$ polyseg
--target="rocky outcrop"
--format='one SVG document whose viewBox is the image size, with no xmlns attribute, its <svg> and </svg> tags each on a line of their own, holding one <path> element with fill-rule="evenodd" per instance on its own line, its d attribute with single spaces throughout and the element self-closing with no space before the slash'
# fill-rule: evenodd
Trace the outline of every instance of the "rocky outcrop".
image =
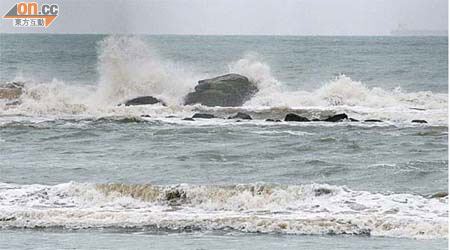
<svg viewBox="0 0 450 250">
<path fill-rule="evenodd" d="M 413 120 L 410 122 L 415 123 L 429 123 L 425 120 Z"/>
<path fill-rule="evenodd" d="M 257 86 L 246 77 L 238 74 L 228 74 L 209 79 L 200 80 L 195 88 L 195 91 L 188 94 L 185 98 L 185 105 L 201 104 L 207 106 L 213 106 L 232 107 L 241 106 L 253 96 L 258 90 Z"/>
<path fill-rule="evenodd" d="M 376 123 L 379 122 L 383 122 L 383 121 L 376 119 L 366 119 L 368 120 L 364 120 L 364 122 L 373 122 L 371 123 L 376 122 Z"/>
<path fill-rule="evenodd" d="M 306 122 L 310 122 L 311 121 L 307 118 L 297 115 L 297 114 L 290 113 L 286 115 L 284 120 L 287 121 Z"/>
<path fill-rule="evenodd" d="M 125 106 L 145 105 L 155 104 L 159 103 L 163 105 L 163 106 L 167 106 L 166 105 L 163 101 L 152 96 L 141 96 L 143 97 L 139 97 L 131 99 L 125 102 Z"/>
<path fill-rule="evenodd" d="M 318 188 L 314 190 L 315 196 L 319 196 L 331 194 L 333 192 L 332 190 L 327 188 L 321 187 L 322 188 Z"/>
<path fill-rule="evenodd" d="M 208 119 L 217 118 L 212 114 L 201 113 L 197 113 L 193 115 L 192 118 L 199 118 Z"/>
<path fill-rule="evenodd" d="M 446 192 L 439 192 L 437 193 L 436 193 L 430 196 L 432 197 L 429 198 L 444 198 L 448 196 L 448 193 Z"/>
<path fill-rule="evenodd" d="M 324 120 L 324 121 L 329 122 L 340 122 L 348 119 L 348 116 L 344 113 L 340 114 L 339 114 L 331 116 Z"/>
<path fill-rule="evenodd" d="M 232 116 L 228 117 L 228 119 L 239 119 L 248 120 L 252 120 L 252 117 L 249 115 L 245 113 L 239 112 L 238 113 Z"/>
<path fill-rule="evenodd" d="M 8 83 L 0 84 L 0 99 L 9 99 L 7 100 L 17 99 L 22 95 L 23 91 L 24 83 L 20 82 L 10 82 Z"/>
</svg>

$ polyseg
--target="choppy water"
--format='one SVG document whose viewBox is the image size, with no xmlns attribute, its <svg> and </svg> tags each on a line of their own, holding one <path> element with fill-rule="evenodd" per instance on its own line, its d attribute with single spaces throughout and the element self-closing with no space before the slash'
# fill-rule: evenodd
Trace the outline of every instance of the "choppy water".
<svg viewBox="0 0 450 250">
<path fill-rule="evenodd" d="M 102 248 L 121 248 L 115 241 L 120 238 L 131 249 L 154 243 L 157 248 L 220 249 L 237 247 L 237 241 L 247 245 L 248 249 L 296 248 L 321 249 L 328 247 L 351 249 L 442 249 L 446 247 L 448 236 L 448 198 L 429 198 L 433 194 L 448 190 L 448 41 L 446 37 L 325 37 L 151 36 L 53 35 L 2 35 L 0 39 L 0 81 L 5 82 L 15 80 L 25 81 L 26 87 L 19 106 L 0 102 L 0 231 L 2 249 L 28 248 L 27 241 L 38 242 L 41 249 L 53 249 L 56 243 L 46 243 L 48 238 L 65 240 L 61 247 L 90 248 L 97 243 Z M 241 73 L 258 83 L 259 93 L 240 108 L 214 108 L 181 105 L 183 96 L 193 88 L 198 80 L 229 72 Z M 266 118 L 282 119 L 288 111 L 316 118 L 343 111 L 356 119 L 382 119 L 383 123 L 316 123 L 264 122 Z M 226 119 L 182 121 L 197 112 L 208 112 L 224 118 L 239 111 L 248 112 L 255 120 L 238 122 Z M 168 103 L 167 108 L 158 105 L 133 107 L 116 106 L 127 98 L 152 94 Z M 412 119 L 426 119 L 428 124 L 411 124 Z M 173 243 L 182 240 L 189 245 Z"/>
</svg>

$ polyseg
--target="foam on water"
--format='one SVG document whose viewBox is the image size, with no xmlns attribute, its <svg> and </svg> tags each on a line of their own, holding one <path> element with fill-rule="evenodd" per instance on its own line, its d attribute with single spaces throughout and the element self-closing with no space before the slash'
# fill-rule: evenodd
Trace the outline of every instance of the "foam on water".
<svg viewBox="0 0 450 250">
<path fill-rule="evenodd" d="M 182 185 L 164 186 L 129 184 L 94 184 L 73 182 L 53 186 L 0 184 L 0 226 L 4 228 L 18 227 L 23 228 L 55 227 L 70 228 L 150 228 L 162 230 L 190 231 L 195 230 L 235 230 L 243 232 L 281 233 L 290 234 L 348 234 L 416 238 L 448 238 L 448 198 L 433 199 L 411 194 L 384 194 L 350 190 L 345 187 L 315 184 L 303 185 L 285 185 L 257 183 L 222 186 Z"/>
<path fill-rule="evenodd" d="M 186 70 L 183 66 L 161 58 L 153 47 L 136 37 L 124 36 L 111 36 L 104 39 L 99 45 L 98 69 L 100 77 L 98 82 L 91 85 L 67 83 L 56 80 L 42 83 L 24 79 L 27 83 L 24 93 L 20 99 L 21 105 L 7 105 L 4 101 L 0 103 L 0 115 L 10 115 L 41 116 L 59 118 L 70 116 L 92 117 L 113 116 L 138 116 L 144 114 L 160 117 L 174 114 L 181 116 L 190 115 L 196 110 L 214 112 L 222 108 L 209 108 L 199 105 L 186 107 L 181 105 L 184 96 L 194 88 L 198 80 L 209 76 Z M 339 112 L 345 112 L 358 119 L 380 119 L 393 122 L 409 122 L 414 119 L 424 119 L 432 124 L 443 125 L 448 123 L 448 95 L 429 92 L 406 92 L 398 88 L 387 90 L 379 88 L 369 88 L 363 83 L 342 75 L 312 91 L 289 89 L 274 77 L 269 66 L 255 53 L 249 53 L 242 58 L 229 64 L 229 72 L 239 73 L 246 76 L 258 85 L 259 92 L 241 108 L 246 111 L 269 110 L 319 110 Z M 169 107 L 159 105 L 134 107 L 120 107 L 116 105 L 130 98 L 145 95 L 152 95 L 165 101 Z"/>
</svg>

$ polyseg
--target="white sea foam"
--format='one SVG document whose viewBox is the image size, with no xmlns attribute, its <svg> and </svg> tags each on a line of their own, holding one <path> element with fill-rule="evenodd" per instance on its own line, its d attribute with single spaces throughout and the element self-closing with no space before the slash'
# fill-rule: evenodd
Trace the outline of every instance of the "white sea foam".
<svg viewBox="0 0 450 250">
<path fill-rule="evenodd" d="M 169 104 L 181 104 L 184 96 L 196 85 L 197 79 L 192 73 L 173 63 L 162 59 L 155 50 L 147 43 L 136 37 L 110 36 L 101 42 L 101 53 L 99 57 L 99 72 L 101 77 L 96 95 L 96 97 L 107 104 L 117 104 L 117 102 L 143 95 L 151 95 L 162 99 Z"/>
<path fill-rule="evenodd" d="M 12 227 L 20 227 L 33 228 L 37 227 L 94 228 L 110 227 L 125 228 L 129 227 L 138 228 L 154 227 L 164 230 L 235 230 L 245 232 L 300 234 L 351 234 L 396 237 L 421 238 L 448 238 L 448 198 L 432 199 L 410 194 L 381 194 L 350 190 L 344 187 L 320 184 L 300 185 L 250 184 L 222 186 L 201 186 L 195 185 L 157 186 L 147 185 L 66 183 L 53 186 L 0 184 L 0 226 L 5 228 Z"/>
<path fill-rule="evenodd" d="M 0 102 L 0 115 L 15 115 L 40 116 L 60 118 L 70 116 L 98 117 L 107 116 L 137 116 L 148 113 L 154 117 L 163 117 L 168 115 L 189 116 L 197 110 L 214 112 L 221 109 L 196 106 L 182 106 L 183 97 L 194 88 L 198 80 L 207 76 L 187 70 L 182 66 L 164 59 L 146 42 L 136 37 L 126 36 L 109 36 L 99 44 L 98 70 L 100 77 L 99 82 L 92 85 L 71 84 L 56 80 L 45 83 L 38 83 L 22 78 L 27 82 L 24 94 L 20 97 L 21 105 L 7 105 L 4 101 Z M 294 90 L 288 89 L 272 75 L 270 67 L 255 53 L 249 53 L 242 58 L 229 64 L 229 72 L 243 74 L 258 85 L 259 92 L 244 105 L 243 109 L 248 111 L 301 109 L 306 110 L 321 110 L 347 113 L 357 119 L 379 119 L 391 122 L 409 123 L 412 119 L 424 119 L 434 125 L 446 125 L 448 121 L 448 95 L 429 92 L 406 92 L 398 88 L 387 90 L 379 88 L 369 88 L 363 83 L 342 75 L 312 91 Z M 135 107 L 118 107 L 117 104 L 135 96 L 152 95 L 165 101 L 169 106 L 151 105 Z"/>
</svg>

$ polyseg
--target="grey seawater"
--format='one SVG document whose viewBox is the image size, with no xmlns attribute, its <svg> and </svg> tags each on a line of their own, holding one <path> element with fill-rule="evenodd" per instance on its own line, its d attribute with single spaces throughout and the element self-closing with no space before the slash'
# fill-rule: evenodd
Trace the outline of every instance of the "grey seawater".
<svg viewBox="0 0 450 250">
<path fill-rule="evenodd" d="M 0 235 L 0 247 L 5 250 L 22 249 L 36 249 L 40 250 L 63 249 L 183 249 L 201 250 L 218 249 L 230 250 L 235 249 L 247 249 L 251 250 L 270 249 L 303 249 L 307 250 L 332 249 L 384 249 L 388 250 L 408 249 L 425 250 L 446 249 L 447 241 L 443 240 L 417 240 L 382 238 L 354 237 L 345 236 L 341 237 L 325 236 L 298 236 L 243 234 L 236 233 L 232 234 L 214 233 L 182 233 L 178 234 L 168 233 L 162 233 L 154 234 L 138 232 L 100 232 L 95 231 L 69 232 L 35 231 L 26 231 L 3 231 Z"/>
<path fill-rule="evenodd" d="M 447 149 L 448 127 L 415 125 L 400 128 L 392 125 L 375 125 L 365 126 L 348 123 L 336 124 L 321 123 L 294 125 L 286 123 L 279 124 L 263 122 L 242 122 L 228 121 L 224 124 L 200 125 L 192 122 L 172 123 L 155 120 L 136 122 L 123 122 L 119 121 L 54 121 L 35 123 L 13 123 L 2 127 L 0 134 L 2 141 L 2 182 L 25 184 L 57 184 L 71 181 L 101 183 L 107 182 L 126 183 L 148 183 L 164 185 L 181 183 L 202 184 L 221 184 L 262 182 L 288 184 L 326 183 L 336 185 L 345 185 L 352 189 L 376 192 L 391 192 L 427 195 L 447 190 Z M 173 118 L 174 122 L 181 118 Z"/>
<path fill-rule="evenodd" d="M 218 231 L 201 228 L 193 231 L 173 228 L 156 230 L 145 223 L 127 225 L 128 218 L 122 226 L 99 227 L 90 221 L 76 225 L 59 222 L 58 211 L 69 214 L 66 219 L 79 212 L 90 214 L 89 203 L 67 202 L 72 192 L 58 186 L 110 183 L 176 186 L 183 183 L 208 187 L 241 184 L 256 185 L 260 183 L 298 187 L 312 184 L 337 186 L 356 196 L 358 191 L 371 192 L 358 196 L 405 195 L 426 204 L 448 205 L 448 199 L 428 199 L 430 195 L 448 190 L 448 127 L 446 123 L 414 124 L 395 120 L 374 124 L 344 122 L 335 124 L 321 122 L 305 124 L 269 123 L 261 119 L 237 122 L 223 119 L 189 122 L 180 119 L 195 112 L 149 108 L 121 110 L 121 114 L 111 117 L 111 112 L 83 113 L 76 110 L 64 113 L 54 107 L 69 105 L 55 93 L 55 99 L 48 102 L 51 95 L 25 103 L 25 108 L 15 111 L 9 107 L 0 111 L 0 249 L 140 249 L 150 247 L 156 249 L 389 249 L 447 249 L 448 237 L 435 237 L 433 229 L 425 228 L 418 234 L 389 237 L 337 235 L 332 230 L 316 235 L 288 235 L 278 230 L 268 232 L 222 228 Z M 370 87 L 393 91 L 397 86 L 408 92 L 431 91 L 421 97 L 448 94 L 448 39 L 444 37 L 264 37 L 242 36 L 140 36 L 142 40 L 154 47 L 162 57 L 201 75 L 214 75 L 226 73 L 228 64 L 243 57 L 249 50 L 259 53 L 271 68 L 273 76 L 291 90 L 314 91 L 341 73 Z M 61 81 L 66 86 L 79 85 L 95 87 L 102 76 L 99 70 L 100 42 L 108 37 L 103 35 L 22 35 L 0 34 L 0 81 L 10 81 L 15 79 L 43 83 Z M 441 221 L 447 217 L 449 209 L 432 214 L 434 208 L 420 205 L 411 210 L 395 197 L 386 201 L 396 203 L 406 219 L 399 224 L 409 225 L 407 213 L 423 211 L 424 221 Z M 92 207 L 98 212 L 125 212 L 124 218 L 140 208 L 127 204 L 136 195 L 132 193 L 111 202 Z M 395 207 L 387 207 L 386 218 L 401 218 Z M 46 212 L 58 219 L 50 222 L 32 211 Z M 278 216 L 277 206 L 273 211 L 256 211 L 264 216 Z M 424 114 L 434 118 L 434 112 L 416 111 L 417 119 Z M 342 204 L 362 201 L 346 197 Z M 428 232 L 431 239 L 414 239 Z M 228 209 L 219 207 L 211 213 L 220 213 Z M 151 119 L 139 117 L 153 111 Z M 328 198 L 340 197 L 338 190 Z M 182 209 L 190 209 L 193 205 L 188 202 Z M 177 118 L 165 118 L 172 111 Z M 293 208 L 283 207 L 283 213 Z M 153 214 L 144 209 L 143 215 Z M 214 108 L 206 112 L 218 112 Z"/>
</svg>

